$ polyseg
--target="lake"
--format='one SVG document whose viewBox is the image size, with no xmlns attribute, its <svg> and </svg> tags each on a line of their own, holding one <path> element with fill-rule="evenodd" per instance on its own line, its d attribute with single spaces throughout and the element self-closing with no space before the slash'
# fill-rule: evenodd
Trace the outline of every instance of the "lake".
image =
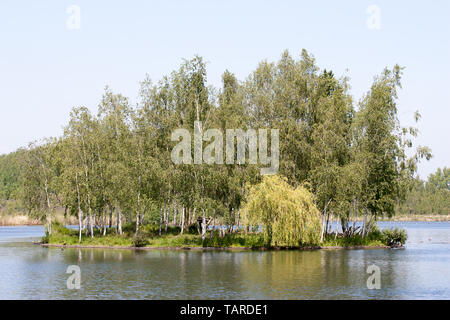
<svg viewBox="0 0 450 320">
<path fill-rule="evenodd" d="M 43 235 L 43 226 L 17 227 L 0 227 L 0 299 L 235 299 L 450 299 L 450 222 L 401 222 L 395 223 L 379 222 L 380 229 L 395 226 L 407 229 L 409 238 L 404 249 L 285 251 L 200 252 L 194 251 L 151 251 L 44 248 L 31 243 Z M 65 272 L 70 265 L 79 266 L 81 273 L 81 289 L 67 289 L 67 280 L 71 275 Z M 373 265 L 378 266 L 380 273 L 380 289 L 368 289 L 367 280 L 371 275 L 366 270 Z"/>
</svg>

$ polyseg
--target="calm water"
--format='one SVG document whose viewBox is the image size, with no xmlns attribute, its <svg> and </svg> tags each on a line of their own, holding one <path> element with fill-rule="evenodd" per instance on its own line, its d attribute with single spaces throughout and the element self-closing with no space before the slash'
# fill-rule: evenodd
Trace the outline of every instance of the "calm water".
<svg viewBox="0 0 450 320">
<path fill-rule="evenodd" d="M 379 249 L 368 250 L 252 252 L 200 252 L 178 251 L 145 251 L 43 248 L 30 243 L 43 235 L 43 227 L 0 227 L 0 299 L 375 299 L 450 299 L 450 223 L 408 223 L 379 223 L 380 227 L 398 226 L 408 228 L 409 239 L 404 250 Z M 69 276 L 66 272 L 68 265 L 79 265 L 81 270 L 81 290 L 68 290 L 66 283 Z M 369 276 L 366 272 L 367 267 L 374 264 L 381 269 L 381 290 L 369 290 L 365 284 Z"/>
</svg>

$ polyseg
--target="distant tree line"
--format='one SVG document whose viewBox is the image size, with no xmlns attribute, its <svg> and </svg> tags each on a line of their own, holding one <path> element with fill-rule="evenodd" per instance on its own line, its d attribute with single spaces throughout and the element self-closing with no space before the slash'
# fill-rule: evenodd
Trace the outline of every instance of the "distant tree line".
<svg viewBox="0 0 450 320">
<path fill-rule="evenodd" d="M 450 215 L 450 168 L 439 168 L 435 173 L 430 175 L 426 181 L 417 178 L 412 181 L 410 189 L 406 196 L 405 201 L 400 201 L 397 210 L 398 213 L 404 215 Z"/>
<path fill-rule="evenodd" d="M 19 197 L 27 212 L 40 212 L 45 219 L 50 233 L 53 214 L 56 206 L 65 208 L 66 213 L 78 217 L 80 227 L 93 237 L 95 227 L 105 233 L 107 228 L 114 225 L 118 233 L 122 233 L 122 223 L 134 223 L 137 233 L 142 223 L 157 223 L 161 234 L 171 225 L 181 226 L 181 234 L 199 218 L 203 224 L 219 222 L 230 227 L 242 223 L 241 208 L 246 198 L 247 186 L 261 181 L 260 164 L 176 165 L 171 161 L 171 152 L 176 142 L 171 141 L 171 133 L 179 127 L 194 131 L 194 121 L 201 121 L 203 129 L 274 129 L 280 129 L 280 161 L 279 172 L 293 188 L 306 187 L 314 196 L 314 201 L 321 214 L 322 233 L 327 232 L 330 218 L 338 219 L 345 230 L 355 217 L 364 216 L 364 231 L 381 215 L 393 216 L 396 207 L 411 195 L 408 189 L 414 179 L 418 160 L 432 157 L 428 147 L 415 147 L 412 158 L 407 156 L 406 150 L 412 147 L 412 139 L 418 135 L 417 129 L 401 127 L 397 115 L 396 99 L 402 73 L 400 66 L 383 70 L 361 100 L 355 103 L 349 92 L 349 79 L 336 78 L 332 71 L 318 69 L 313 57 L 304 50 L 297 60 L 285 51 L 278 62 L 263 61 L 244 81 L 240 81 L 229 71 L 223 72 L 221 89 L 207 85 L 206 65 L 200 56 L 184 61 L 179 69 L 154 84 L 148 76 L 141 84 L 138 102 L 132 106 L 129 99 L 106 88 L 96 114 L 92 114 L 87 107 L 74 107 L 62 136 L 32 143 L 27 147 L 0 159 L 1 193 L 3 198 Z"/>
</svg>

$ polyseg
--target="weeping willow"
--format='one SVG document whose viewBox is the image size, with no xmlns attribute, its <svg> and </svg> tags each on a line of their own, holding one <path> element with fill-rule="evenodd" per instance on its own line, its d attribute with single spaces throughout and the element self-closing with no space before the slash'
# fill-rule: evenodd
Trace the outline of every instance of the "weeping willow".
<svg viewBox="0 0 450 320">
<path fill-rule="evenodd" d="M 244 209 L 247 225 L 260 225 L 263 230 L 265 243 L 271 246 L 286 246 L 290 247 L 310 245 L 317 245 L 320 241 L 320 211 L 315 207 L 313 194 L 303 187 L 292 188 L 287 182 L 286 179 L 277 175 L 273 175 L 264 177 L 261 183 L 249 187 L 248 196 Z"/>
</svg>

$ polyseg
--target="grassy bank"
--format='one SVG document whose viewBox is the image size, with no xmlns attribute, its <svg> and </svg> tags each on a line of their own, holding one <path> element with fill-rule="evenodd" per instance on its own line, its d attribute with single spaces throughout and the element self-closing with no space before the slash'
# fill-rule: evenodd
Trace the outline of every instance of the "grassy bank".
<svg viewBox="0 0 450 320">
<path fill-rule="evenodd" d="M 166 234 L 159 235 L 159 230 L 157 226 L 151 225 L 142 227 L 137 237 L 132 230 L 132 226 L 124 227 L 124 235 L 117 235 L 114 230 L 109 230 L 105 236 L 101 235 L 100 230 L 95 230 L 95 237 L 87 237 L 83 231 L 81 243 L 79 243 L 78 234 L 77 230 L 69 229 L 64 227 L 60 224 L 53 225 L 53 234 L 45 236 L 42 240 L 43 244 L 68 246 L 134 248 L 240 248 L 263 249 L 289 249 L 284 247 L 271 247 L 266 244 L 262 235 L 257 233 L 250 233 L 246 234 L 242 232 L 220 236 L 217 231 L 213 232 L 209 231 L 204 241 L 194 228 L 191 228 L 191 233 L 180 235 L 178 227 L 169 227 Z M 354 235 L 350 237 L 345 237 L 342 235 L 328 235 L 322 243 L 313 245 L 307 244 L 298 246 L 297 249 L 306 248 L 318 248 L 322 247 L 335 248 L 340 247 L 344 248 L 353 247 L 384 247 L 406 242 L 406 232 L 402 230 L 386 230 L 380 231 L 376 228 L 365 237 L 358 235 Z"/>
<path fill-rule="evenodd" d="M 209 231 L 207 237 L 204 241 L 194 228 L 191 232 L 180 235 L 180 231 L 178 227 L 169 227 L 166 234 L 163 229 L 161 237 L 159 234 L 159 228 L 156 226 L 143 226 L 138 236 L 136 236 L 131 227 L 124 227 L 124 231 L 123 235 L 116 234 L 114 230 L 107 230 L 107 234 L 103 236 L 99 230 L 94 230 L 95 237 L 86 236 L 83 231 L 81 244 L 79 243 L 78 234 L 78 230 L 69 229 L 64 227 L 59 224 L 53 224 L 53 234 L 43 237 L 42 242 L 48 244 L 95 246 L 126 247 L 205 247 L 218 247 L 222 248 L 229 247 L 249 248 L 264 247 L 264 242 L 261 235 L 257 234 L 246 234 L 240 233 L 227 235 L 221 238 L 216 230 L 212 235 Z"/>
</svg>

